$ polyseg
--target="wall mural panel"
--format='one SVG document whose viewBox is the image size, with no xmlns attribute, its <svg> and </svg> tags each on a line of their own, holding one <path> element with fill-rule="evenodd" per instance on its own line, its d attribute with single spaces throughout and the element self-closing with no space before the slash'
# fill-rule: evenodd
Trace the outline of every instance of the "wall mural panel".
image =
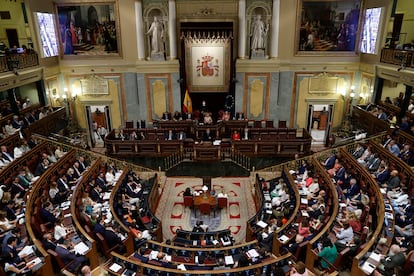
<svg viewBox="0 0 414 276">
<path fill-rule="evenodd" d="M 315 53 L 322 52 L 325 56 L 328 51 L 334 54 L 340 52 L 348 52 L 355 55 L 356 46 L 358 41 L 359 25 L 361 9 L 361 0 L 325 0 L 321 1 L 313 0 L 300 0 L 298 5 L 297 20 L 296 47 L 299 54 L 303 55 L 311 52 Z"/>
<path fill-rule="evenodd" d="M 59 38 L 61 54 L 64 58 L 102 58 L 102 56 L 107 56 L 119 57 L 121 47 L 120 43 L 119 30 L 118 5 L 117 1 L 108 1 L 96 0 L 92 3 L 81 3 L 75 2 L 71 3 L 57 4 L 56 9 L 59 33 Z"/>
</svg>

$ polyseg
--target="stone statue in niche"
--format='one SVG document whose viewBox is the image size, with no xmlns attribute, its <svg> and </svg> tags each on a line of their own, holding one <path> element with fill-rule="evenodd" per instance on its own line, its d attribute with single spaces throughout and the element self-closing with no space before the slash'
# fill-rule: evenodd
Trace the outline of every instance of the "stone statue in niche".
<svg viewBox="0 0 414 276">
<path fill-rule="evenodd" d="M 264 58 L 265 56 L 265 50 L 267 42 L 267 34 L 269 29 L 269 25 L 264 22 L 263 22 L 261 14 L 257 14 L 252 21 L 250 28 L 250 40 L 251 58 Z"/>
<path fill-rule="evenodd" d="M 152 22 L 150 27 L 146 34 L 150 36 L 151 52 L 151 59 L 158 60 L 164 60 L 164 44 L 165 36 L 163 23 L 159 20 L 157 16 L 154 16 L 153 22 Z"/>
</svg>

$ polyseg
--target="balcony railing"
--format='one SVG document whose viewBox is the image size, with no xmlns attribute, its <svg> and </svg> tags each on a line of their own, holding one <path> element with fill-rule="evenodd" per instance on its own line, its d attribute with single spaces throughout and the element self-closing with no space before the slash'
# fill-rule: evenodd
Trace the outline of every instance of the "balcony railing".
<svg viewBox="0 0 414 276">
<path fill-rule="evenodd" d="M 32 51 L 27 53 L 21 54 L 9 54 L 0 56 L 0 73 L 4 73 L 5 72 L 18 70 L 39 65 L 39 61 L 37 52 Z"/>
<path fill-rule="evenodd" d="M 398 65 L 402 67 L 407 67 L 414 68 L 414 62 L 413 58 L 414 52 L 413 50 L 407 50 L 395 49 L 383 48 L 381 54 L 381 60 L 379 60 L 383 63 L 392 64 Z"/>
</svg>

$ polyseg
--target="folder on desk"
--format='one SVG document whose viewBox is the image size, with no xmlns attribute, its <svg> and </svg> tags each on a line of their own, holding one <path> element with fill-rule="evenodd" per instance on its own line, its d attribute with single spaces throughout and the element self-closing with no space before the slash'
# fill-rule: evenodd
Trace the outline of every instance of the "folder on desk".
<svg viewBox="0 0 414 276">
<path fill-rule="evenodd" d="M 25 246 L 18 254 L 18 256 L 22 258 L 23 256 L 27 256 L 35 252 L 34 251 L 34 250 L 32 246 Z"/>
<path fill-rule="evenodd" d="M 268 227 L 267 226 L 268 224 L 260 220 L 260 221 L 257 222 L 256 225 L 262 228 Z"/>
<path fill-rule="evenodd" d="M 82 255 L 84 255 L 89 251 L 89 247 L 83 242 L 81 242 L 77 244 L 74 247 L 75 253 Z"/>
<path fill-rule="evenodd" d="M 113 263 L 109 268 L 110 270 L 117 273 L 118 272 L 122 269 L 122 266 L 116 263 Z"/>
<path fill-rule="evenodd" d="M 186 271 L 187 270 L 184 264 L 181 264 L 177 266 L 178 271 L 179 270 Z"/>
<path fill-rule="evenodd" d="M 381 259 L 381 255 L 374 252 L 372 252 L 369 257 L 369 259 L 371 259 L 375 262 L 379 263 Z"/>
<path fill-rule="evenodd" d="M 250 249 L 247 253 L 247 255 L 251 258 L 255 258 L 259 257 L 259 254 L 256 249 Z"/>
<path fill-rule="evenodd" d="M 29 269 L 31 269 L 35 266 L 43 262 L 42 261 L 39 257 L 38 257 L 34 258 L 34 259 L 30 261 L 26 264 Z"/>
<path fill-rule="evenodd" d="M 223 257 L 225 258 L 225 264 L 228 265 L 232 265 L 234 264 L 234 260 L 232 256 L 227 256 Z"/>
<path fill-rule="evenodd" d="M 289 240 L 289 237 L 285 235 L 282 235 L 282 236 L 278 238 L 280 242 L 284 243 Z"/>
<path fill-rule="evenodd" d="M 371 275 L 376 268 L 374 265 L 367 261 L 365 262 L 364 263 L 361 268 L 367 275 Z"/>
</svg>

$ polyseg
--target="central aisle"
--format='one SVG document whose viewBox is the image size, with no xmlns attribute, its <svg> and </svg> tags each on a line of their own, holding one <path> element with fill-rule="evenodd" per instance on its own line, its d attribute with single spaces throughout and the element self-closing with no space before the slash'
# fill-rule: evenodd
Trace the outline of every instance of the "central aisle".
<svg viewBox="0 0 414 276">
<path fill-rule="evenodd" d="M 194 217 L 194 212 L 188 208 L 184 209 L 183 196 L 184 190 L 189 186 L 193 191 L 201 190 L 203 183 L 202 178 L 188 177 L 167 177 L 163 186 L 161 187 L 162 191 L 160 202 L 156 211 L 156 216 L 162 221 L 164 241 L 168 239 L 174 239 L 176 229 L 192 230 L 196 220 L 200 219 L 208 226 L 210 231 L 226 229 L 230 229 L 236 242 L 244 242 L 246 233 L 246 221 L 256 213 L 254 201 L 251 191 L 251 182 L 249 177 L 226 177 L 212 178 L 211 181 L 212 188 L 218 193 L 223 190 L 228 196 L 228 208 L 216 212 L 216 216 L 212 211 L 210 217 L 206 215 Z"/>
</svg>

